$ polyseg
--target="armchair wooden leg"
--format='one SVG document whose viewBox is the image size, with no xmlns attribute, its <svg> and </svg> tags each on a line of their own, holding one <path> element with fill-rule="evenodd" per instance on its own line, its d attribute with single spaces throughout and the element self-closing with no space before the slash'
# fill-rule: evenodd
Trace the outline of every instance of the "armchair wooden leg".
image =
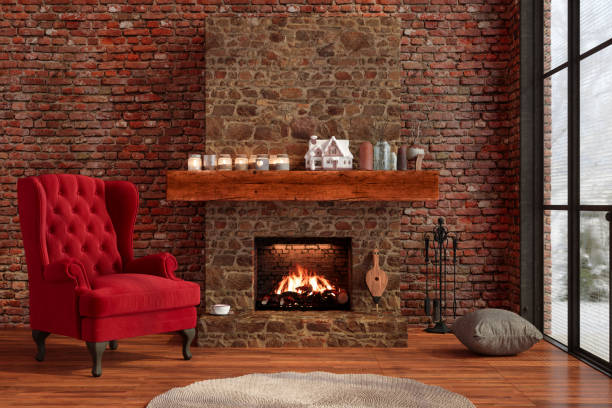
<svg viewBox="0 0 612 408">
<path fill-rule="evenodd" d="M 108 342 L 86 342 L 89 351 L 92 358 L 92 375 L 95 377 L 100 377 L 102 373 L 102 368 L 101 364 L 102 360 L 102 356 L 106 348 Z"/>
<path fill-rule="evenodd" d="M 37 330 L 32 330 L 32 337 L 36 344 L 37 348 L 37 352 L 35 356 L 35 359 L 40 362 L 44 360 L 46 351 L 45 344 L 45 339 L 51 334 L 48 332 Z"/>
<path fill-rule="evenodd" d="M 190 328 L 192 329 L 187 329 L 179 331 L 183 338 L 183 356 L 185 360 L 189 360 L 192 358 L 192 354 L 190 350 L 190 346 L 194 338 L 196 333 L 195 328 Z"/>
<path fill-rule="evenodd" d="M 111 340 L 109 343 L 109 348 L 112 350 L 117 350 L 118 346 L 118 341 L 116 340 Z"/>
</svg>

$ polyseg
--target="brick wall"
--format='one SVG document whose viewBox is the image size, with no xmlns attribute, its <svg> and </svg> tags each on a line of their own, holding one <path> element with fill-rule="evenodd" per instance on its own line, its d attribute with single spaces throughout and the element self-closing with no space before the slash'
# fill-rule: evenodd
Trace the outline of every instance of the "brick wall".
<svg viewBox="0 0 612 408">
<path fill-rule="evenodd" d="M 204 28 L 207 15 L 230 15 L 389 14 L 400 18 L 403 31 L 400 51 L 401 75 L 400 116 L 403 135 L 417 121 L 421 122 L 427 151 L 425 167 L 441 170 L 439 202 L 415 202 L 401 210 L 400 229 L 402 269 L 402 312 L 414 323 L 421 322 L 423 277 L 418 263 L 421 234 L 441 215 L 460 237 L 462 310 L 471 308 L 471 281 L 477 298 L 476 306 L 510 307 L 517 304 L 517 213 L 518 130 L 516 72 L 518 68 L 517 1 L 448 0 L 311 0 L 295 3 L 273 0 L 131 0 L 112 3 L 83 0 L 0 0 L 0 225 L 0 326 L 27 324 L 27 276 L 16 211 L 16 179 L 22 176 L 52 172 L 72 172 L 110 179 L 127 179 L 137 184 L 141 195 L 136 241 L 137 255 L 168 249 L 179 258 L 179 275 L 194 281 L 204 281 L 204 207 L 165 202 L 165 169 L 185 168 L 187 152 L 204 150 L 205 134 Z"/>
<path fill-rule="evenodd" d="M 508 8 L 508 28 L 511 41 L 510 59 L 507 71 L 508 113 L 508 119 L 510 123 L 509 133 L 505 142 L 507 150 L 508 169 L 506 173 L 506 181 L 508 188 L 505 198 L 509 212 L 507 218 L 503 220 L 508 227 L 508 235 L 504 236 L 509 242 L 508 249 L 506 253 L 506 264 L 508 269 L 510 310 L 520 314 L 520 199 L 519 194 L 520 172 L 520 0 L 512 0 Z"/>
</svg>

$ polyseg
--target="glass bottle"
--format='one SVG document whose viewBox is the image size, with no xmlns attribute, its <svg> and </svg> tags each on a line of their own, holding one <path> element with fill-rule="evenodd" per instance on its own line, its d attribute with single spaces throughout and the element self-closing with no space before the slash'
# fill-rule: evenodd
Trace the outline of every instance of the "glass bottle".
<svg viewBox="0 0 612 408">
<path fill-rule="evenodd" d="M 391 170 L 390 157 L 390 146 L 388 142 L 384 141 L 378 141 L 374 147 L 374 170 Z"/>
</svg>

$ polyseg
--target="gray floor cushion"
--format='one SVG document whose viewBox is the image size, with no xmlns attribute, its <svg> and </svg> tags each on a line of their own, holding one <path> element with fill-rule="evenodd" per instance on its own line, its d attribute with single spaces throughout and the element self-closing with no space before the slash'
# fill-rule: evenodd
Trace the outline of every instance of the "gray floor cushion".
<svg viewBox="0 0 612 408">
<path fill-rule="evenodd" d="M 499 309 L 481 309 L 458 318 L 453 325 L 453 331 L 456 337 L 470 350 L 479 354 L 500 356 L 507 355 L 514 355 L 527 350 L 542 339 L 542 333 L 529 322 L 520 316 L 510 311 Z"/>
</svg>

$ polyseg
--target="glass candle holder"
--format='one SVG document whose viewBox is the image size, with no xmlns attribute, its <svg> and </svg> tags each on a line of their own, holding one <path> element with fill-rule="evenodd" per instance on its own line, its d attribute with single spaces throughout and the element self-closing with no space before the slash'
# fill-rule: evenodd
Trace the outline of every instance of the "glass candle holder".
<svg viewBox="0 0 612 408">
<path fill-rule="evenodd" d="M 234 169 L 237 170 L 248 170 L 248 160 L 246 155 L 240 154 L 242 155 L 237 155 L 235 159 L 234 160 Z"/>
<path fill-rule="evenodd" d="M 188 170 L 191 171 L 200 171 L 202 168 L 202 158 L 200 154 L 190 154 L 188 160 Z"/>
<path fill-rule="evenodd" d="M 256 164 L 257 155 L 250 155 L 248 161 L 248 168 L 251 169 L 255 169 L 256 167 L 255 162 Z"/>
<path fill-rule="evenodd" d="M 277 161 L 277 155 L 275 154 L 270 154 L 269 157 L 269 164 L 270 168 L 275 169 L 275 168 Z"/>
<path fill-rule="evenodd" d="M 231 171 L 232 169 L 232 159 L 230 155 L 228 154 L 221 154 L 218 159 L 217 164 L 218 170 L 225 171 Z"/>
<path fill-rule="evenodd" d="M 276 156 L 275 169 L 277 170 L 286 171 L 290 170 L 290 165 L 289 156 L 286 154 L 280 154 Z"/>
<path fill-rule="evenodd" d="M 269 170 L 269 159 L 267 155 L 258 155 L 255 164 L 255 169 L 257 170 L 264 171 Z"/>
<path fill-rule="evenodd" d="M 215 170 L 216 168 L 216 155 L 212 154 L 208 154 L 203 156 L 203 166 L 205 170 Z"/>
</svg>

